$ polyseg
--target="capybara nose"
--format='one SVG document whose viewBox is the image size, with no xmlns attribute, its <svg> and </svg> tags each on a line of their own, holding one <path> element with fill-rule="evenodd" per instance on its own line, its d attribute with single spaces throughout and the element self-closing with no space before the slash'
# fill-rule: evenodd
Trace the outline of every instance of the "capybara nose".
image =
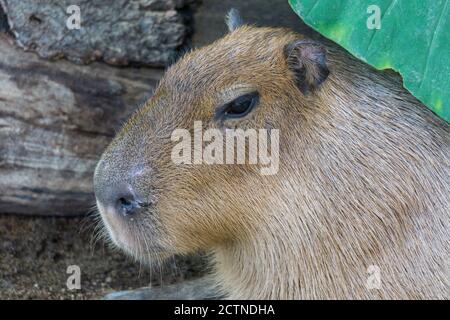
<svg viewBox="0 0 450 320">
<path fill-rule="evenodd" d="M 139 197 L 131 186 L 131 185 L 125 183 L 121 184 L 116 184 L 107 189 L 106 196 L 102 197 L 100 200 L 105 207 L 112 209 L 114 213 L 119 214 L 125 216 L 129 216 L 134 214 L 140 211 L 140 209 L 147 207 L 147 204 Z"/>
<path fill-rule="evenodd" d="M 116 204 L 116 208 L 117 212 L 126 216 L 134 214 L 138 211 L 138 209 L 142 208 L 142 203 L 137 200 L 134 195 L 130 194 L 124 194 L 117 199 Z"/>
</svg>

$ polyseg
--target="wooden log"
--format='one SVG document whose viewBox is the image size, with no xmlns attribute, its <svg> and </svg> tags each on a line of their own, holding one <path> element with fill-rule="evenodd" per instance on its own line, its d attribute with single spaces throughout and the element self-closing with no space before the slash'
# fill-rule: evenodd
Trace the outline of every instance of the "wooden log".
<svg viewBox="0 0 450 320">
<path fill-rule="evenodd" d="M 3 10 L 1 4 L 0 6 L 0 31 L 1 33 L 5 33 L 9 31 L 9 27 L 7 22 L 7 18 Z"/>
<path fill-rule="evenodd" d="M 94 202 L 92 190 L 92 177 L 94 168 L 100 155 L 123 122 L 143 99 L 151 93 L 163 72 L 161 69 L 139 68 L 118 68 L 99 63 L 93 63 L 88 66 L 76 65 L 64 60 L 52 62 L 38 58 L 35 54 L 24 51 L 15 44 L 13 39 L 4 34 L 0 34 L 0 212 L 43 215 L 72 215 L 85 213 Z"/>
<path fill-rule="evenodd" d="M 184 44 L 188 31 L 183 14 L 178 10 L 188 6 L 194 0 L 117 0 L 113 1 L 69 0 L 0 0 L 1 5 L 7 17 L 10 29 L 20 46 L 27 50 L 34 51 L 42 57 L 50 59 L 63 57 L 75 63 L 84 64 L 97 60 L 102 60 L 110 64 L 118 65 L 139 64 L 154 66 L 166 66 L 177 53 L 179 48 Z"/>
</svg>

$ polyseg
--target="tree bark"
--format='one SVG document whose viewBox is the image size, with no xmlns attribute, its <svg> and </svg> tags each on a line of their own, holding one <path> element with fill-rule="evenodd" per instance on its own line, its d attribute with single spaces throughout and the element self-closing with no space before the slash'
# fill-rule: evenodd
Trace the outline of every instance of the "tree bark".
<svg viewBox="0 0 450 320">
<path fill-rule="evenodd" d="M 117 68 L 99 63 L 93 63 L 88 66 L 79 66 L 63 60 L 52 62 L 40 59 L 33 53 L 25 52 L 15 44 L 12 38 L 4 34 L 0 35 L 0 212 L 43 215 L 71 215 L 85 213 L 94 202 L 92 186 L 92 175 L 97 161 L 102 152 L 126 118 L 131 114 L 139 102 L 149 95 L 163 73 L 161 69 L 135 68 Z"/>
</svg>

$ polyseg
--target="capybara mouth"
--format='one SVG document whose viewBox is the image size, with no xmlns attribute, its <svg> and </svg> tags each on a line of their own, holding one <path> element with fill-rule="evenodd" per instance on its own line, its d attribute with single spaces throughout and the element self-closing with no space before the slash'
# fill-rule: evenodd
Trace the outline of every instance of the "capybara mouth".
<svg viewBox="0 0 450 320">
<path fill-rule="evenodd" d="M 98 203 L 98 207 L 103 223 L 104 228 L 107 232 L 112 243 L 137 258 L 143 257 L 147 257 L 150 255 L 160 255 L 166 252 L 165 248 L 156 241 L 156 236 L 151 234 L 157 233 L 154 227 L 148 225 L 153 224 L 150 222 L 144 223 L 147 221 L 144 216 L 152 216 L 152 213 L 144 212 L 143 210 L 142 215 L 131 216 L 123 215 L 111 214 L 111 208 L 105 208 L 102 204 Z"/>
</svg>

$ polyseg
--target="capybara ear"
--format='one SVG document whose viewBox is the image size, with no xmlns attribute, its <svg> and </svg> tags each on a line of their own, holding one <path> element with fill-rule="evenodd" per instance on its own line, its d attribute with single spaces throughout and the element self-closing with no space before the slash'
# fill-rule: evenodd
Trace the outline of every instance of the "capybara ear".
<svg viewBox="0 0 450 320">
<path fill-rule="evenodd" d="M 317 88 L 329 75 L 329 70 L 326 64 L 326 51 L 324 47 L 315 41 L 307 40 L 296 40 L 289 43 L 285 46 L 284 51 L 290 69 L 294 74 L 296 83 L 300 90 L 305 94 Z"/>
<path fill-rule="evenodd" d="M 236 29 L 245 24 L 238 10 L 234 8 L 231 8 L 228 12 L 225 19 L 227 25 L 230 32 L 234 31 Z"/>
</svg>

